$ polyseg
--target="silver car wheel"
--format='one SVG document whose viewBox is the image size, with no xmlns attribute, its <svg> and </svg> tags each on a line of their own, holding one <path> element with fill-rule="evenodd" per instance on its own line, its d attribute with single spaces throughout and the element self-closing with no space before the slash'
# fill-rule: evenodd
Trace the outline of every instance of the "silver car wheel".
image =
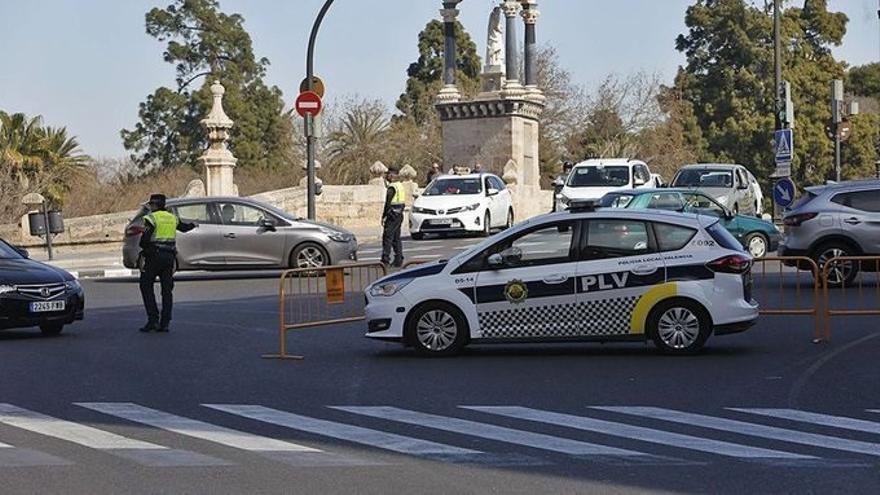
<svg viewBox="0 0 880 495">
<path fill-rule="evenodd" d="M 658 333 L 662 341 L 671 348 L 676 349 L 685 349 L 693 345 L 698 339 L 700 332 L 700 323 L 698 317 L 687 308 L 676 306 L 665 311 L 661 316 L 658 323 Z"/>
<path fill-rule="evenodd" d="M 416 327 L 416 335 L 419 342 L 425 349 L 438 352 L 446 350 L 453 345 L 458 334 L 458 327 L 455 320 L 452 315 L 442 310 L 432 310 L 425 313 L 418 321 Z"/>
<path fill-rule="evenodd" d="M 297 268 L 319 268 L 324 266 L 325 262 L 325 258 L 323 253 L 319 248 L 312 246 L 306 246 L 297 253 L 296 260 Z"/>
<path fill-rule="evenodd" d="M 763 236 L 759 235 L 755 235 L 749 240 L 748 247 L 749 252 L 752 256 L 756 258 L 760 258 L 765 256 L 767 252 L 767 243 Z"/>
<path fill-rule="evenodd" d="M 853 262 L 849 261 L 836 261 L 830 264 L 830 269 L 827 270 L 828 277 L 827 282 L 834 285 L 839 285 L 844 283 L 850 275 L 853 269 Z M 829 261 L 836 257 L 846 256 L 847 253 L 838 248 L 831 248 L 821 253 L 817 260 L 820 268 L 824 269 Z"/>
</svg>

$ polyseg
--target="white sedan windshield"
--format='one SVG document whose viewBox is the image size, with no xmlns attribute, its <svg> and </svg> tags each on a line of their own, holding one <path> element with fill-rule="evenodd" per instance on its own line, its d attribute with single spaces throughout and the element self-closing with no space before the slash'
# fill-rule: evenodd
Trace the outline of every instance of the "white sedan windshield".
<svg viewBox="0 0 880 495">
<path fill-rule="evenodd" d="M 482 184 L 480 178 L 451 178 L 449 179 L 441 179 L 433 182 L 423 194 L 425 196 L 460 195 L 465 195 L 480 194 L 482 191 Z"/>
<path fill-rule="evenodd" d="M 608 166 L 594 165 L 592 166 L 576 167 L 570 174 L 567 185 L 570 187 L 619 187 L 628 185 L 630 181 L 630 168 L 627 166 Z"/>
</svg>

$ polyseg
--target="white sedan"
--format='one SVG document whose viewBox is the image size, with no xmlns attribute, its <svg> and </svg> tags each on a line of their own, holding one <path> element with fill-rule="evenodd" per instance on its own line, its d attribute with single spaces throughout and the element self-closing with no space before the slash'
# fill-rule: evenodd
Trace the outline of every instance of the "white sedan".
<svg viewBox="0 0 880 495">
<path fill-rule="evenodd" d="M 498 176 L 492 174 L 444 175 L 431 182 L 420 197 L 414 201 L 410 218 L 410 231 L 413 239 L 418 240 L 423 238 L 426 233 L 434 233 L 473 232 L 488 236 L 494 228 L 509 228 L 514 223 L 514 213 L 510 191 Z"/>
<path fill-rule="evenodd" d="M 694 353 L 712 336 L 744 331 L 758 319 L 758 306 L 751 296 L 751 258 L 714 217 L 650 210 L 603 209 L 596 211 L 574 208 L 533 218 L 448 260 L 401 271 L 380 279 L 366 289 L 367 338 L 401 342 L 426 355 L 454 354 L 470 343 L 590 341 L 652 341 L 667 353 Z"/>
</svg>

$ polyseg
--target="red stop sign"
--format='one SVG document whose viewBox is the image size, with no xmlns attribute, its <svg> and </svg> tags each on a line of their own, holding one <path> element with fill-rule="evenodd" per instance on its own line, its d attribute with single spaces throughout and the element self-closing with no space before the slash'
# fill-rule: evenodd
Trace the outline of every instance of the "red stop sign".
<svg viewBox="0 0 880 495">
<path fill-rule="evenodd" d="M 316 92 L 306 91 L 299 94 L 295 103 L 295 108 L 299 115 L 303 117 L 307 115 L 317 116 L 322 111 L 322 102 L 321 98 Z"/>
</svg>

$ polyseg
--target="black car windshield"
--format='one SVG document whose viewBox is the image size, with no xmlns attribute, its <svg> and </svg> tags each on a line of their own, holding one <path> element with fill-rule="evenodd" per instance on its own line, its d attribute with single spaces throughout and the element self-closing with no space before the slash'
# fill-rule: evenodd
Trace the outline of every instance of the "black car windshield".
<svg viewBox="0 0 880 495">
<path fill-rule="evenodd" d="M 730 171 L 723 170 L 701 169 L 683 169 L 676 176 L 672 185 L 674 187 L 716 187 L 729 188 L 733 186 L 733 177 Z"/>
<path fill-rule="evenodd" d="M 434 181 L 422 195 L 426 196 L 457 195 L 465 195 L 480 194 L 482 191 L 482 181 L 478 178 L 445 178 Z"/>
<path fill-rule="evenodd" d="M 627 166 L 611 166 L 593 165 L 591 166 L 577 167 L 570 173 L 567 184 L 570 187 L 619 187 L 628 185 L 630 181 L 630 168 Z"/>
<path fill-rule="evenodd" d="M 0 241 L 0 259 L 22 259 L 21 254 L 9 245 L 4 241 Z"/>
<path fill-rule="evenodd" d="M 599 201 L 599 207 L 604 207 L 623 208 L 627 207 L 634 197 L 632 194 L 610 193 L 602 197 Z"/>
</svg>

